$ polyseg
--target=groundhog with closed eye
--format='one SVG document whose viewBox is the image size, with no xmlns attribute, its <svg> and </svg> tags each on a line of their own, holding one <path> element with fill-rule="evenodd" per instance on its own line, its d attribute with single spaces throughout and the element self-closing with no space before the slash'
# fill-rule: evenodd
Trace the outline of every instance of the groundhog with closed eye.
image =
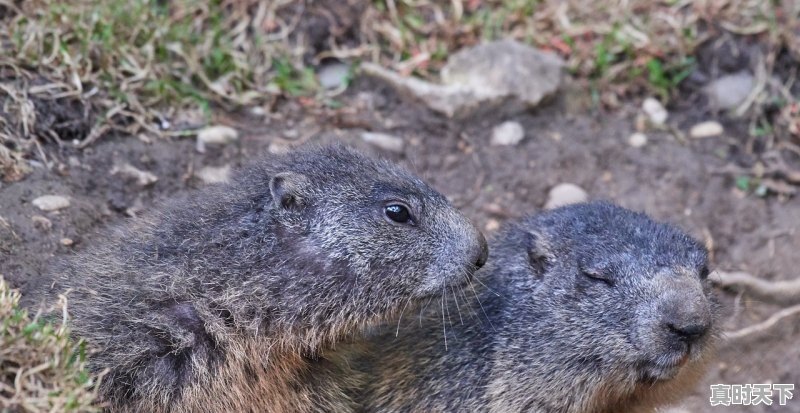
<svg viewBox="0 0 800 413">
<path fill-rule="evenodd" d="M 489 262 L 475 277 L 486 285 L 473 304 L 450 302 L 450 306 L 432 312 L 420 321 L 413 319 L 404 327 L 388 326 L 385 334 L 371 340 L 368 356 L 354 362 L 367 372 L 363 390 L 353 397 L 360 399 L 363 412 L 444 412 L 448 411 L 598 413 L 650 411 L 685 394 L 699 379 L 709 358 L 715 331 L 715 314 L 709 288 L 707 254 L 703 246 L 673 226 L 656 222 L 643 215 L 604 202 L 563 207 L 507 225 L 491 245 Z M 463 313 L 464 323 L 449 322 Z M 469 313 L 477 314 L 473 321 L 466 320 Z M 450 315 L 443 320 L 442 311 Z"/>
<path fill-rule="evenodd" d="M 375 161 L 343 147 L 311 148 L 262 160 L 241 172 L 231 183 L 208 187 L 116 232 L 94 248 L 73 258 L 64 268 L 64 283 L 71 288 L 70 307 L 75 333 L 97 351 L 89 356 L 94 371 L 109 370 L 102 381 L 101 401 L 113 412 L 280 412 L 343 411 L 352 409 L 351 400 L 343 397 L 349 381 L 332 380 L 334 363 L 320 358 L 325 349 L 361 333 L 417 301 L 441 294 L 442 289 L 465 283 L 486 260 L 487 250 L 482 234 L 438 193 L 413 175 L 387 162 Z"/>
</svg>

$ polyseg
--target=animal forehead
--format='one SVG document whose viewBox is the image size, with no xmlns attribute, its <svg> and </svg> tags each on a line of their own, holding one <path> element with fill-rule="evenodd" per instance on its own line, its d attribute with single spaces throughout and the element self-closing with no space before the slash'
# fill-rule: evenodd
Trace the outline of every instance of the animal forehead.
<svg viewBox="0 0 800 413">
<path fill-rule="evenodd" d="M 555 211 L 531 222 L 534 227 L 541 227 L 549 236 L 551 242 L 572 249 L 581 256 L 609 260 L 614 256 L 621 262 L 639 261 L 659 267 L 683 263 L 691 266 L 701 265 L 705 259 L 705 250 L 700 244 L 682 231 L 671 225 L 655 221 L 643 214 L 605 203 L 590 203 L 563 208 Z"/>
<path fill-rule="evenodd" d="M 294 170 L 307 176 L 313 181 L 322 183 L 329 182 L 345 186 L 357 187 L 362 190 L 380 186 L 388 188 L 392 186 L 399 190 L 408 190 L 425 191 L 429 190 L 426 184 L 417 177 L 410 173 L 400 166 L 384 160 L 373 159 L 351 149 L 344 147 L 332 146 L 294 154 L 296 158 L 292 162 Z"/>
<path fill-rule="evenodd" d="M 581 270 L 595 272 L 608 275 L 638 277 L 650 277 L 662 275 L 671 276 L 695 276 L 703 264 L 702 257 L 688 254 L 670 252 L 665 254 L 638 249 L 639 250 L 615 251 L 610 250 L 601 252 L 594 250 L 577 254 L 576 260 Z"/>
</svg>

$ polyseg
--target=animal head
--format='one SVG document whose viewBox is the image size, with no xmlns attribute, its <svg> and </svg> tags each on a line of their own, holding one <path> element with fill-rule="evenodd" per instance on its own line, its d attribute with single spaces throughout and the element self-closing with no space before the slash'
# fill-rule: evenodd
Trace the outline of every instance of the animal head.
<svg viewBox="0 0 800 413">
<path fill-rule="evenodd" d="M 606 203 L 597 202 L 568 206 L 534 216 L 512 226 L 500 238 L 489 267 L 505 275 L 516 304 L 513 308 L 525 333 L 515 339 L 518 346 L 527 345 L 531 352 L 545 354 L 565 370 L 581 371 L 582 376 L 574 380 L 596 380 L 599 375 L 610 382 L 597 384 L 630 392 L 637 384 L 667 381 L 704 359 L 715 332 L 714 304 L 710 292 L 707 251 L 701 244 L 674 226 L 653 221 L 645 215 Z M 535 327 L 525 330 L 525 322 Z M 538 345 L 551 348 L 539 350 Z M 519 329 L 510 334 L 520 335 Z"/>
<path fill-rule="evenodd" d="M 285 268 L 281 294 L 289 300 L 297 299 L 299 306 L 309 303 L 305 317 L 326 317 L 340 321 L 352 316 L 385 315 L 398 311 L 409 302 L 442 293 L 444 288 L 467 282 L 487 258 L 487 246 L 482 234 L 440 194 L 414 175 L 389 162 L 373 160 L 350 149 L 336 146 L 297 151 L 263 164 L 261 172 L 239 177 L 254 185 L 269 186 L 268 196 L 259 201 L 269 213 L 277 247 L 282 257 L 278 267 Z"/>
</svg>

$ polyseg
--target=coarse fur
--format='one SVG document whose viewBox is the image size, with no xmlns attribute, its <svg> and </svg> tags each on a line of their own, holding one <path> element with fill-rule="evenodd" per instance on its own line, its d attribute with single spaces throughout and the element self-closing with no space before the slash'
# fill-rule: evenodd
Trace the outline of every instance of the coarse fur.
<svg viewBox="0 0 800 413">
<path fill-rule="evenodd" d="M 678 229 L 609 203 L 598 202 L 557 208 L 507 225 L 491 244 L 489 262 L 475 277 L 484 284 L 471 305 L 451 301 L 448 308 L 433 310 L 402 328 L 387 325 L 386 332 L 370 340 L 364 354 L 354 362 L 364 374 L 365 387 L 355 395 L 366 412 L 447 412 L 451 411 L 589 413 L 647 412 L 678 399 L 700 379 L 711 356 L 715 335 L 715 306 L 707 279 L 707 252 L 702 245 Z M 475 314 L 463 323 L 444 321 L 440 312 Z"/>
<path fill-rule="evenodd" d="M 306 149 L 262 159 L 237 175 L 230 183 L 205 188 L 115 232 L 92 249 L 69 260 L 63 269 L 63 283 L 70 288 L 70 307 L 75 333 L 97 351 L 89 357 L 94 371 L 108 370 L 102 381 L 102 400 L 111 412 L 276 412 L 347 411 L 353 409 L 345 390 L 356 383 L 358 375 L 325 351 L 392 316 L 409 304 L 441 293 L 441 289 L 465 283 L 486 258 L 486 243 L 479 231 L 438 193 L 415 176 L 387 162 L 372 160 L 351 150 L 338 146 Z M 392 204 L 406 205 L 412 219 L 403 223 L 390 220 L 385 209 Z"/>
</svg>

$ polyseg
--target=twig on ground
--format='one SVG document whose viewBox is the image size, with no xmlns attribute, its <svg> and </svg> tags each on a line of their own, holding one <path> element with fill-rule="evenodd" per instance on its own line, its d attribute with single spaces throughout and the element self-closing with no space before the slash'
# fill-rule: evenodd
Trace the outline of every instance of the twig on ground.
<svg viewBox="0 0 800 413">
<path fill-rule="evenodd" d="M 739 291 L 744 291 L 756 299 L 766 301 L 780 305 L 790 305 L 800 303 L 800 279 L 785 281 L 767 281 L 745 272 L 731 272 L 717 271 L 712 278 L 712 282 L 723 288 L 730 288 Z"/>
<path fill-rule="evenodd" d="M 757 335 L 765 332 L 769 330 L 784 319 L 800 315 L 800 305 L 795 305 L 777 312 L 764 321 L 732 332 L 725 333 L 724 336 L 728 343 L 735 342 L 749 336 Z"/>
</svg>

